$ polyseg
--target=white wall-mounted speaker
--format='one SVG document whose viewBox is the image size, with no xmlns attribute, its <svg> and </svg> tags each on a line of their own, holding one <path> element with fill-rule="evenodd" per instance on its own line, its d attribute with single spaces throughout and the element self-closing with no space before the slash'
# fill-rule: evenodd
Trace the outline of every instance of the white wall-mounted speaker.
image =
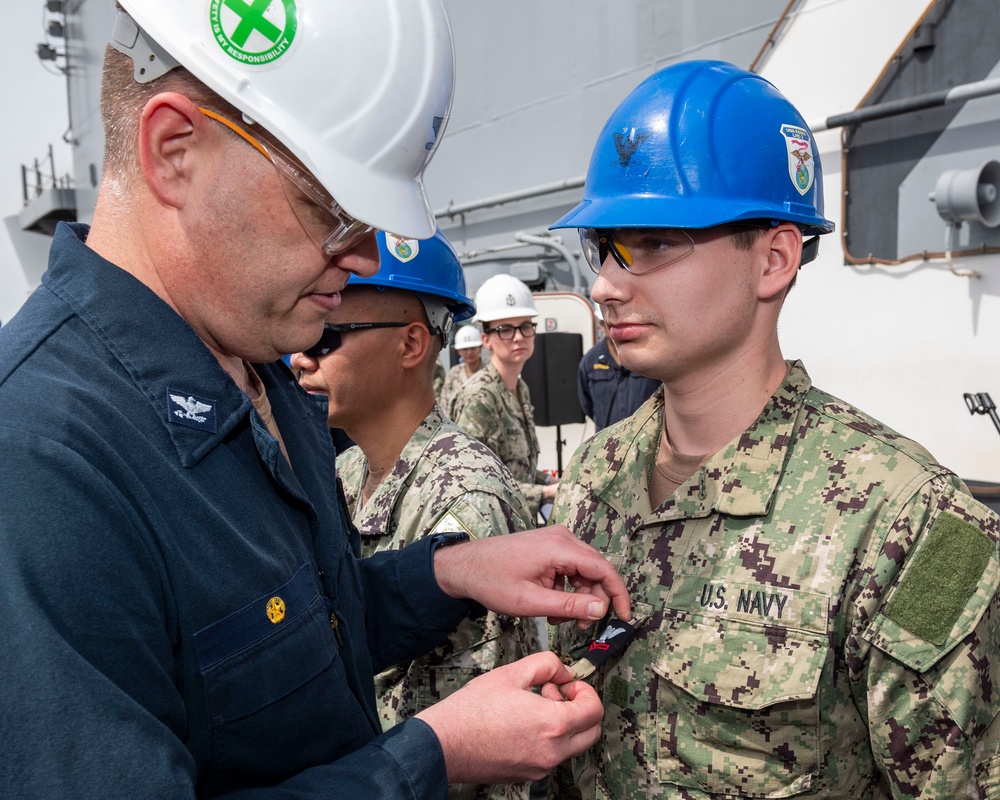
<svg viewBox="0 0 1000 800">
<path fill-rule="evenodd" d="M 963 170 L 948 170 L 941 174 L 929 199 L 935 203 L 938 214 L 949 223 L 960 224 L 964 221 L 974 221 L 990 228 L 1000 225 L 1000 162 L 988 160 L 978 168 Z"/>
</svg>

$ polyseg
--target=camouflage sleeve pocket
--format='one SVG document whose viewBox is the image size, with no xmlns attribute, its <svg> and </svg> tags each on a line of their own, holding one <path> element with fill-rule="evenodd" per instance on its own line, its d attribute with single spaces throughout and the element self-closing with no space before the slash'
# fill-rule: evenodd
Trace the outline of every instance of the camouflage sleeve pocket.
<svg viewBox="0 0 1000 800">
<path fill-rule="evenodd" d="M 657 693 L 657 762 L 661 781 L 711 793 L 733 793 L 746 797 L 783 797 L 809 790 L 819 770 L 818 687 L 830 651 L 825 636 L 807 631 L 752 625 L 731 620 L 705 619 L 672 631 L 670 648 L 652 668 L 659 677 Z"/>
<path fill-rule="evenodd" d="M 896 584 L 864 635 L 871 644 L 913 670 L 924 672 L 936 664 L 975 628 L 989 604 L 1000 577 L 1000 572 L 993 542 L 978 526 L 950 513 L 942 513 L 920 538 L 918 545 L 906 562 Z"/>
</svg>

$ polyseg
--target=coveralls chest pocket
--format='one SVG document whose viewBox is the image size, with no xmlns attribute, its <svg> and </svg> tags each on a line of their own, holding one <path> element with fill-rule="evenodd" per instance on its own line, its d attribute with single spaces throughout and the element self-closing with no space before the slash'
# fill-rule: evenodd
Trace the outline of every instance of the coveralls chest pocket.
<svg viewBox="0 0 1000 800">
<path fill-rule="evenodd" d="M 372 729 L 359 704 L 342 701 L 352 696 L 332 625 L 329 599 L 320 591 L 313 569 L 303 564 L 287 582 L 230 615 L 195 634 L 211 737 L 213 774 L 274 776 L 283 773 L 305 756 L 300 752 L 288 752 L 281 743 L 259 732 L 280 729 L 290 724 L 315 729 L 315 736 L 298 737 L 295 742 L 314 741 L 319 746 L 325 745 L 330 735 L 319 728 L 331 728 L 331 715 L 318 713 L 334 696 L 341 700 L 336 706 L 337 724 L 360 733 Z"/>
<path fill-rule="evenodd" d="M 783 798 L 809 791 L 820 769 L 820 685 L 824 668 L 830 668 L 828 639 L 818 633 L 692 613 L 668 612 L 664 620 L 664 642 L 651 668 L 656 676 L 655 713 L 657 765 L 660 782 L 708 792 L 754 798 Z"/>
</svg>

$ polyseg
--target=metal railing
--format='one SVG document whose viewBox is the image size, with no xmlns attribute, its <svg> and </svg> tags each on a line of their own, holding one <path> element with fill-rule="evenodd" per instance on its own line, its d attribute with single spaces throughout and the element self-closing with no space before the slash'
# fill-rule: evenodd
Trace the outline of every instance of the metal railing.
<svg viewBox="0 0 1000 800">
<path fill-rule="evenodd" d="M 64 189 L 73 188 L 74 184 L 72 176 L 68 174 L 57 176 L 56 171 L 52 144 L 49 144 L 47 156 L 41 159 L 35 159 L 32 165 L 22 164 L 22 182 L 23 202 L 25 206 L 38 198 L 46 191 L 50 189 Z"/>
</svg>

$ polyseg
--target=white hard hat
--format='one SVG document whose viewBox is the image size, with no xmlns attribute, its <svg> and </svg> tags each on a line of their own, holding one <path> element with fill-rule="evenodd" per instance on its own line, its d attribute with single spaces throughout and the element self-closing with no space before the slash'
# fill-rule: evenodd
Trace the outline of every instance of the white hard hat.
<svg viewBox="0 0 1000 800">
<path fill-rule="evenodd" d="M 127 14 L 121 14 L 114 33 L 115 47 L 133 56 L 137 80 L 149 81 L 179 64 L 244 114 L 246 121 L 260 124 L 300 159 L 349 214 L 371 226 L 424 240 L 435 233 L 435 220 L 424 191 L 423 172 L 443 133 L 454 91 L 454 58 L 452 36 L 442 0 L 270 0 L 262 10 L 261 3 L 232 5 L 221 0 L 119 0 Z"/>
<path fill-rule="evenodd" d="M 507 274 L 491 276 L 480 287 L 475 296 L 475 304 L 477 308 L 476 321 L 487 322 L 509 318 L 538 316 L 530 289 L 522 281 Z"/>
<path fill-rule="evenodd" d="M 456 332 L 454 346 L 456 350 L 478 347 L 482 345 L 482 335 L 480 330 L 474 326 L 470 325 L 464 325 Z"/>
</svg>

